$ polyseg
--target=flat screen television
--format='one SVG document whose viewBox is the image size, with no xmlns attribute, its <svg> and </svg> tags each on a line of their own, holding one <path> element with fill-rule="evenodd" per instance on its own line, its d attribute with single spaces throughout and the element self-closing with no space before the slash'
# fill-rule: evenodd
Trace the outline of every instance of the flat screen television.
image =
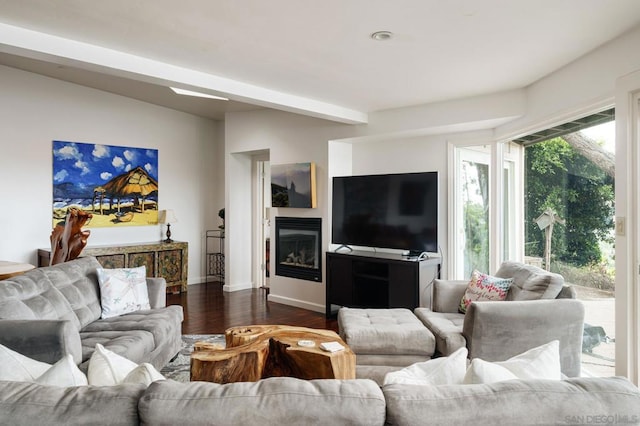
<svg viewBox="0 0 640 426">
<path fill-rule="evenodd" d="M 438 172 L 410 173 L 333 177 L 332 230 L 332 243 L 347 246 L 361 246 L 392 249 L 408 250 L 410 256 L 416 256 L 426 252 L 438 252 Z"/>
</svg>

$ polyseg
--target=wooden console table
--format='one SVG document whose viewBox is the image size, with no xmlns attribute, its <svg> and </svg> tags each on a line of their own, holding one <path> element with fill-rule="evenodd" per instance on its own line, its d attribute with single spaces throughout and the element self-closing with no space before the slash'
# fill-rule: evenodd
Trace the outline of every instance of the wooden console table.
<svg viewBox="0 0 640 426">
<path fill-rule="evenodd" d="M 0 281 L 14 276 L 19 275 L 29 270 L 34 268 L 34 266 L 29 264 L 23 263 L 14 262 L 6 261 L 0 261 Z"/>
<path fill-rule="evenodd" d="M 167 293 L 178 293 L 187 291 L 188 265 L 188 243 L 175 241 L 171 243 L 160 242 L 138 243 L 87 247 L 82 251 L 81 256 L 94 256 L 104 268 L 126 268 L 146 265 L 147 277 L 163 277 L 167 281 Z M 38 249 L 38 266 L 48 266 L 51 253 L 51 249 Z"/>
</svg>

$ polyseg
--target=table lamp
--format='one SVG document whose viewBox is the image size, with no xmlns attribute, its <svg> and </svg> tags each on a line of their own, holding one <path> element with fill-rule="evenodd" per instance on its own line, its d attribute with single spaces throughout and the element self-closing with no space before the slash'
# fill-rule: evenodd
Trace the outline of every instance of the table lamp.
<svg viewBox="0 0 640 426">
<path fill-rule="evenodd" d="M 162 224 L 167 224 L 166 236 L 167 238 L 163 241 L 166 243 L 170 243 L 174 241 L 171 238 L 170 223 L 175 223 L 178 221 L 173 210 L 169 209 L 167 210 L 161 210 L 158 214 L 158 222 Z"/>
</svg>

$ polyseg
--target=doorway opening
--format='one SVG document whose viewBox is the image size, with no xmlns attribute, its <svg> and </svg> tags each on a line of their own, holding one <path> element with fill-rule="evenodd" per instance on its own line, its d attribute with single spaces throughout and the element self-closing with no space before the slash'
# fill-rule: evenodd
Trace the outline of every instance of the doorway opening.
<svg viewBox="0 0 640 426">
<path fill-rule="evenodd" d="M 271 197 L 270 164 L 268 157 L 268 153 L 255 158 L 254 220 L 254 260 L 255 258 L 254 266 L 255 286 L 265 291 L 268 296 L 269 290 L 271 246 L 270 242 L 271 224 L 270 213 L 271 215 Z"/>
</svg>

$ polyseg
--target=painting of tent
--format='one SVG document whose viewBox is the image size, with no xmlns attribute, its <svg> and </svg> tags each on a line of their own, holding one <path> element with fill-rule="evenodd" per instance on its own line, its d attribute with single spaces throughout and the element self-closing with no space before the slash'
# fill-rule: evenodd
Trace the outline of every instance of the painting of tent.
<svg viewBox="0 0 640 426">
<path fill-rule="evenodd" d="M 53 141 L 53 207 L 52 218 L 54 226 L 64 220 L 68 209 L 72 207 L 92 213 L 92 217 L 86 227 L 133 226 L 158 225 L 158 150 L 75 142 Z"/>
</svg>

